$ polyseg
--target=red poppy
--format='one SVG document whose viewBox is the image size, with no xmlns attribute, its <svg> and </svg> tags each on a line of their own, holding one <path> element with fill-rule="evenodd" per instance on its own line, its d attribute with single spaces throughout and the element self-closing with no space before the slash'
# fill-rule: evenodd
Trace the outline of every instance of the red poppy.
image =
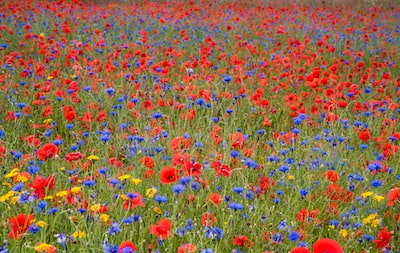
<svg viewBox="0 0 400 253">
<path fill-rule="evenodd" d="M 149 100 L 145 100 L 143 103 L 143 108 L 147 110 L 151 110 L 153 109 L 153 105 L 151 101 Z"/>
<path fill-rule="evenodd" d="M 38 147 L 41 143 L 40 139 L 36 138 L 34 135 L 30 135 L 25 138 L 25 142 L 27 142 L 30 146 L 34 147 Z"/>
<path fill-rule="evenodd" d="M 163 184 L 171 184 L 175 182 L 180 178 L 179 174 L 179 170 L 178 170 L 174 167 L 164 167 L 160 172 L 160 182 Z"/>
<path fill-rule="evenodd" d="M 193 244 L 188 243 L 186 244 L 181 245 L 178 249 L 178 253 L 193 253 L 197 251 L 197 246 Z"/>
<path fill-rule="evenodd" d="M 76 118 L 76 114 L 75 110 L 73 106 L 64 106 L 63 109 L 64 118 L 68 121 L 71 122 Z"/>
<path fill-rule="evenodd" d="M 228 165 L 224 164 L 223 164 L 219 161 L 215 161 L 210 165 L 214 168 L 215 172 L 215 176 L 219 176 L 219 175 L 227 177 L 230 177 L 232 174 L 232 170 Z"/>
<path fill-rule="evenodd" d="M 110 158 L 108 161 L 109 164 L 114 166 L 118 168 L 121 168 L 123 166 L 123 162 L 118 159 L 117 157 L 112 157 L 114 158 Z"/>
<path fill-rule="evenodd" d="M 106 121 L 107 119 L 107 112 L 104 110 L 100 111 L 99 111 L 97 115 L 96 120 L 97 122 Z"/>
<path fill-rule="evenodd" d="M 150 169 L 152 169 L 153 168 L 155 164 L 153 159 L 152 158 L 148 156 L 144 156 L 140 161 L 141 164 Z"/>
<path fill-rule="evenodd" d="M 141 194 L 140 194 L 136 192 L 132 192 L 127 194 L 126 195 L 128 199 L 125 200 L 123 204 L 123 208 L 126 210 L 132 209 L 139 206 L 143 207 L 144 205 L 143 199 Z"/>
<path fill-rule="evenodd" d="M 52 106 L 47 106 L 43 108 L 41 116 L 44 118 L 49 117 L 47 116 L 53 115 Z"/>
<path fill-rule="evenodd" d="M 398 187 L 391 189 L 387 194 L 387 202 L 388 200 L 387 206 L 393 206 L 395 202 L 399 200 L 400 194 L 400 188 L 396 188 Z"/>
<path fill-rule="evenodd" d="M 212 227 L 217 221 L 217 219 L 213 212 L 206 212 L 202 214 L 202 216 L 201 221 L 203 226 L 207 226 Z"/>
<path fill-rule="evenodd" d="M 238 235 L 240 236 L 236 236 L 233 240 L 233 244 L 241 247 L 250 247 L 254 244 L 253 243 L 248 237 L 243 235 Z"/>
<path fill-rule="evenodd" d="M 133 241 L 127 240 L 123 242 L 119 245 L 119 251 L 117 252 L 122 253 L 122 252 L 125 253 L 135 253 L 136 251 L 136 246 L 131 242 Z"/>
<path fill-rule="evenodd" d="M 376 244 L 376 248 L 379 249 L 386 248 L 390 248 L 390 241 L 392 237 L 393 233 L 393 231 L 388 232 L 387 229 L 387 227 L 383 227 L 380 232 L 379 231 L 377 237 L 379 238 L 372 241 L 374 242 L 372 243 Z"/>
<path fill-rule="evenodd" d="M 28 230 L 31 223 L 34 219 L 34 216 L 31 214 L 28 215 L 24 214 L 19 214 L 18 216 L 12 217 L 8 219 L 8 226 L 10 230 L 8 237 L 12 239 L 17 239 L 19 238 Z"/>
<path fill-rule="evenodd" d="M 147 179 L 153 177 L 154 174 L 154 170 L 150 169 L 149 169 L 145 171 L 144 171 L 143 175 L 145 179 Z"/>
<path fill-rule="evenodd" d="M 82 153 L 78 152 L 72 152 L 70 153 L 65 156 L 65 160 L 69 161 L 69 162 L 81 159 L 83 157 Z"/>
<path fill-rule="evenodd" d="M 47 178 L 47 179 L 43 177 L 39 176 L 36 176 L 34 179 L 33 183 L 28 185 L 29 187 L 34 189 L 34 192 L 33 192 L 36 196 L 37 199 L 42 199 L 44 198 L 46 194 L 46 190 L 52 190 L 54 186 L 54 178 L 52 175 Z"/>
<path fill-rule="evenodd" d="M 84 115 L 81 120 L 84 122 L 88 122 L 89 123 L 93 121 L 93 114 L 90 112 L 85 112 Z"/>
<path fill-rule="evenodd" d="M 336 171 L 330 170 L 328 170 L 324 172 L 323 175 L 323 176 L 329 180 L 329 181 L 334 182 L 338 181 L 339 177 L 338 173 Z"/>
<path fill-rule="evenodd" d="M 358 136 L 361 141 L 363 142 L 367 142 L 369 140 L 371 135 L 370 134 L 369 130 L 367 129 L 363 129 L 363 130 L 359 132 Z"/>
<path fill-rule="evenodd" d="M 4 146 L 0 145 L 0 158 L 4 157 L 6 154 L 6 148 Z"/>
<path fill-rule="evenodd" d="M 322 238 L 320 239 L 319 239 L 314 243 L 313 248 L 314 253 L 343 253 L 343 250 L 340 244 L 336 241 L 332 239 L 328 238 Z"/>
<path fill-rule="evenodd" d="M 207 200 L 211 201 L 216 207 L 222 200 L 221 195 L 217 193 L 210 193 L 207 198 Z"/>
<path fill-rule="evenodd" d="M 36 151 L 36 156 L 37 156 L 39 160 L 45 161 L 50 158 L 55 157 L 59 152 L 59 148 L 55 145 L 52 143 L 48 143 L 43 146 Z"/>
<path fill-rule="evenodd" d="M 327 186 L 327 190 L 322 192 L 322 194 L 328 197 L 329 199 L 334 200 L 339 200 L 341 196 L 343 191 L 342 187 L 334 183 L 331 184 Z"/>
<path fill-rule="evenodd" d="M 293 248 L 290 252 L 291 253 L 311 253 L 307 248 L 301 247 L 297 247 Z"/>
<path fill-rule="evenodd" d="M 171 235 L 172 222 L 168 219 L 164 218 L 166 219 L 162 219 L 156 224 L 150 225 L 150 226 L 149 230 L 151 234 L 156 236 L 160 239 L 163 240 L 167 238 Z"/>
</svg>

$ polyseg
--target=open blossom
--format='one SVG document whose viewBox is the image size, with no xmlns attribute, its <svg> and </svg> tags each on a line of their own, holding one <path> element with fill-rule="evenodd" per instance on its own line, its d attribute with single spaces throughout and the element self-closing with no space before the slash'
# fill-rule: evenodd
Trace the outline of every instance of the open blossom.
<svg viewBox="0 0 400 253">
<path fill-rule="evenodd" d="M 141 194 L 140 194 L 136 192 L 126 193 L 126 199 L 123 204 L 123 208 L 127 210 L 132 209 L 136 207 L 143 207 L 144 205 L 143 199 Z"/>
<path fill-rule="evenodd" d="M 55 144 L 51 143 L 48 143 L 43 146 L 36 151 L 36 156 L 37 156 L 39 160 L 45 161 L 49 159 L 50 158 L 54 158 L 59 153 L 59 149 Z"/>
<path fill-rule="evenodd" d="M 54 178 L 52 175 L 47 178 L 45 178 L 40 176 L 36 176 L 31 184 L 28 185 L 29 187 L 34 189 L 34 192 L 33 192 L 37 199 L 43 199 L 45 196 L 46 190 L 52 190 L 54 187 Z"/>
<path fill-rule="evenodd" d="M 392 189 L 387 193 L 387 205 L 390 206 L 394 206 L 394 204 L 400 200 L 400 188 L 396 187 Z"/>
<path fill-rule="evenodd" d="M 233 244 L 241 247 L 250 247 L 254 244 L 253 243 L 248 237 L 243 235 L 239 235 L 239 236 L 234 237 L 233 242 Z"/>
<path fill-rule="evenodd" d="M 179 170 L 178 170 L 174 167 L 164 167 L 160 172 L 160 182 L 163 184 L 171 184 L 175 182 L 180 178 L 179 174 Z"/>
<path fill-rule="evenodd" d="M 56 251 L 56 247 L 53 245 L 45 243 L 39 243 L 34 247 L 35 251 L 40 252 L 51 253 L 55 253 Z"/>
<path fill-rule="evenodd" d="M 189 243 L 181 245 L 178 249 L 178 253 L 194 253 L 198 250 L 197 249 L 196 245 Z"/>
<path fill-rule="evenodd" d="M 318 239 L 313 245 L 313 252 L 316 253 L 343 253 L 343 250 L 340 244 L 336 241 L 332 239 L 328 238 L 320 238 L 322 239 Z"/>
<path fill-rule="evenodd" d="M 377 249 L 381 249 L 386 247 L 390 248 L 390 242 L 393 236 L 394 232 L 392 231 L 389 232 L 387 228 L 388 227 L 385 227 L 381 229 L 381 230 L 377 235 L 377 239 L 373 240 L 374 245 L 375 244 Z"/>
<path fill-rule="evenodd" d="M 125 241 L 124 241 L 120 244 L 118 248 L 119 248 L 118 253 L 135 253 L 136 251 L 136 246 L 131 242 L 133 241 L 127 240 Z"/>
<path fill-rule="evenodd" d="M 166 218 L 159 220 L 158 224 L 156 224 L 150 225 L 150 229 L 149 229 L 151 234 L 156 236 L 160 239 L 163 240 L 171 236 L 171 234 L 172 222 L 168 219 Z"/>
<path fill-rule="evenodd" d="M 8 237 L 12 239 L 17 239 L 19 238 L 28 230 L 31 223 L 34 219 L 34 216 L 31 214 L 25 215 L 27 214 L 19 214 L 18 216 L 12 217 L 8 219 L 8 226 L 10 230 L 9 234 L 8 232 Z"/>
</svg>

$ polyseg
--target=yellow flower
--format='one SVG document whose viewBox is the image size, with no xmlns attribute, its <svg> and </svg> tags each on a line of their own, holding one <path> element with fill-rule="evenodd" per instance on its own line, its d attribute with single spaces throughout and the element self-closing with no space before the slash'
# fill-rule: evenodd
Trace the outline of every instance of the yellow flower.
<svg viewBox="0 0 400 253">
<path fill-rule="evenodd" d="M 288 175 L 288 179 L 291 180 L 295 179 L 296 178 L 292 175 Z"/>
<path fill-rule="evenodd" d="M 26 176 L 19 174 L 17 176 L 16 174 L 15 182 L 23 182 L 23 183 L 29 180 L 28 179 Z"/>
<path fill-rule="evenodd" d="M 72 188 L 71 187 L 71 192 L 75 194 L 76 194 L 80 193 L 81 189 L 80 187 L 76 186 Z"/>
<path fill-rule="evenodd" d="M 160 215 L 162 212 L 160 208 L 158 207 L 154 207 L 153 210 L 156 214 Z"/>
<path fill-rule="evenodd" d="M 51 76 L 48 76 L 47 79 L 49 81 L 53 79 L 55 77 Z"/>
<path fill-rule="evenodd" d="M 140 184 L 142 181 L 141 179 L 136 178 L 132 178 L 131 181 L 133 183 L 136 185 Z"/>
<path fill-rule="evenodd" d="M 17 192 L 11 191 L 8 192 L 8 193 L 2 196 L 0 196 L 0 202 L 5 202 L 9 200 L 17 194 Z"/>
<path fill-rule="evenodd" d="M 331 229 L 335 229 L 335 225 L 328 225 L 328 228 Z"/>
<path fill-rule="evenodd" d="M 91 206 L 90 209 L 92 212 L 98 212 L 100 210 L 101 206 L 101 204 L 95 204 Z"/>
<path fill-rule="evenodd" d="M 48 224 L 44 221 L 39 221 L 35 223 L 37 224 L 36 225 L 42 228 L 47 226 Z"/>
<path fill-rule="evenodd" d="M 9 173 L 5 175 L 5 178 L 10 178 L 16 176 L 18 174 L 19 174 L 20 171 L 19 168 L 15 168 L 13 169 L 9 172 Z"/>
<path fill-rule="evenodd" d="M 62 171 L 65 171 L 65 167 L 62 167 L 58 170 Z"/>
<path fill-rule="evenodd" d="M 131 176 L 127 174 L 125 174 L 123 175 L 118 177 L 119 180 L 122 181 L 129 179 Z"/>
<path fill-rule="evenodd" d="M 362 199 L 363 198 L 366 198 L 374 194 L 372 193 L 374 192 L 369 191 L 367 192 L 365 192 L 361 194 Z"/>
<path fill-rule="evenodd" d="M 378 218 L 378 215 L 376 214 L 370 214 L 368 217 L 363 219 L 362 222 L 364 225 L 371 223 L 372 221 Z"/>
<path fill-rule="evenodd" d="M 125 200 L 129 200 L 129 199 L 125 194 L 121 194 L 123 195 L 120 195 L 121 199 Z"/>
<path fill-rule="evenodd" d="M 339 231 L 339 235 L 345 238 L 348 236 L 348 231 L 346 229 L 342 229 Z"/>
<path fill-rule="evenodd" d="M 91 155 L 86 158 L 91 161 L 94 160 L 99 160 L 99 157 L 95 155 Z"/>
<path fill-rule="evenodd" d="M 9 183 L 2 183 L 3 186 L 6 186 L 10 188 L 13 186 Z"/>
<path fill-rule="evenodd" d="M 45 124 L 50 124 L 54 121 L 50 118 L 45 120 L 42 122 Z"/>
<path fill-rule="evenodd" d="M 53 196 L 49 195 L 50 196 L 45 196 L 44 198 L 45 200 L 49 200 L 53 199 Z"/>
<path fill-rule="evenodd" d="M 157 193 L 157 189 L 153 187 L 146 190 L 146 196 L 150 198 L 153 198 L 156 193 Z"/>
<path fill-rule="evenodd" d="M 374 227 L 378 227 L 379 223 L 380 223 L 380 219 L 376 219 L 372 221 L 371 226 Z"/>
<path fill-rule="evenodd" d="M 55 246 L 50 244 L 42 243 L 38 243 L 34 248 L 35 251 L 42 252 L 47 252 L 55 248 Z"/>
<path fill-rule="evenodd" d="M 100 220 L 106 223 L 110 220 L 110 216 L 107 214 L 101 214 L 100 216 Z"/>
<path fill-rule="evenodd" d="M 58 197 L 63 197 L 67 195 L 68 193 L 68 191 L 64 190 L 57 192 L 56 195 Z"/>
<path fill-rule="evenodd" d="M 386 198 L 384 197 L 379 195 L 375 195 L 374 198 L 376 200 L 379 202 L 380 202 Z"/>
<path fill-rule="evenodd" d="M 39 37 L 40 35 L 40 37 L 45 38 L 45 33 L 40 33 Z"/>
<path fill-rule="evenodd" d="M 77 231 L 73 233 L 72 236 L 73 237 L 76 239 L 83 239 L 86 235 L 87 234 L 83 231 Z"/>
<path fill-rule="evenodd" d="M 16 204 L 18 200 L 18 196 L 15 196 L 11 198 L 10 203 L 11 204 Z"/>
</svg>

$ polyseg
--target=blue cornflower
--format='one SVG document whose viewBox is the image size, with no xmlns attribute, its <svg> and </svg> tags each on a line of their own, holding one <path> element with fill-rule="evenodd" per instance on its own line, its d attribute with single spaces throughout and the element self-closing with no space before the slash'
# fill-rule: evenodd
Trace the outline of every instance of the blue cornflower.
<svg viewBox="0 0 400 253">
<path fill-rule="evenodd" d="M 235 158 L 239 156 L 240 154 L 238 151 L 234 150 L 230 152 L 230 156 L 233 158 Z"/>
<path fill-rule="evenodd" d="M 246 198 L 250 200 L 253 199 L 254 195 L 255 194 L 251 191 L 249 189 L 246 193 Z"/>
<path fill-rule="evenodd" d="M 280 166 L 279 169 L 280 172 L 285 173 L 289 170 L 289 167 L 285 164 L 284 164 Z"/>
<path fill-rule="evenodd" d="M 304 189 L 300 189 L 299 194 L 300 192 L 301 198 L 302 198 L 306 197 L 309 193 L 307 190 L 303 188 Z"/>
<path fill-rule="evenodd" d="M 29 193 L 26 191 L 22 193 L 23 194 L 18 195 L 18 200 L 16 201 L 20 204 L 22 204 L 30 202 L 33 200 L 33 197 L 30 197 Z"/>
<path fill-rule="evenodd" d="M 206 236 L 207 238 L 211 238 L 213 239 L 215 238 L 219 240 L 222 239 L 224 234 L 222 229 L 217 227 L 212 228 L 208 226 L 206 228 Z"/>
<path fill-rule="evenodd" d="M 117 222 L 113 222 L 111 228 L 108 230 L 108 234 L 114 235 L 119 232 L 121 231 L 118 223 Z"/>
<path fill-rule="evenodd" d="M 155 112 L 152 114 L 152 118 L 157 119 L 158 119 L 162 117 L 162 113 L 160 112 Z"/>
<path fill-rule="evenodd" d="M 243 205 L 239 203 L 230 203 L 229 206 L 229 208 L 235 211 L 239 211 L 243 209 Z"/>
<path fill-rule="evenodd" d="M 24 187 L 24 183 L 20 182 L 21 183 L 18 183 L 12 187 L 12 191 L 18 192 L 19 191 Z"/>
<path fill-rule="evenodd" d="M 300 236 L 301 235 L 297 232 L 295 231 L 293 231 L 288 234 L 288 239 L 291 241 L 295 241 L 299 240 Z"/>
<path fill-rule="evenodd" d="M 91 187 L 95 185 L 96 184 L 95 180 L 87 180 L 83 182 L 84 185 L 88 187 Z"/>
<path fill-rule="evenodd" d="M 179 195 L 185 191 L 185 187 L 183 185 L 179 184 L 175 185 L 173 187 L 173 192 L 178 195 Z"/>
<path fill-rule="evenodd" d="M 46 208 L 47 208 L 47 202 L 44 200 L 40 201 L 37 203 L 37 212 L 41 212 L 42 211 Z"/>
<path fill-rule="evenodd" d="M 58 207 L 54 207 L 49 209 L 45 212 L 48 214 L 53 214 L 59 211 L 59 208 Z"/>
<path fill-rule="evenodd" d="M 233 190 L 233 192 L 240 194 L 241 193 L 245 190 L 244 189 L 243 187 L 234 187 Z"/>
<path fill-rule="evenodd" d="M 224 82 L 230 82 L 232 79 L 232 77 L 227 75 L 225 75 L 223 79 Z"/>
<path fill-rule="evenodd" d="M 157 194 L 154 198 L 154 199 L 158 204 L 165 203 L 168 201 L 167 197 L 158 195 Z"/>
<path fill-rule="evenodd" d="M 184 186 L 188 184 L 191 180 L 193 178 L 189 177 L 184 177 L 180 178 L 180 184 Z"/>
<path fill-rule="evenodd" d="M 115 89 L 110 87 L 111 88 L 106 88 L 105 91 L 108 95 L 113 95 L 115 93 Z"/>
<path fill-rule="evenodd" d="M 29 233 L 34 234 L 38 233 L 41 229 L 41 227 L 36 225 L 37 224 L 31 224 L 29 227 Z"/>
<path fill-rule="evenodd" d="M 370 185 L 375 188 L 379 188 L 382 184 L 381 180 L 377 179 L 375 179 L 371 181 Z"/>
<path fill-rule="evenodd" d="M 273 239 L 271 240 L 275 243 L 280 243 L 283 239 L 283 235 L 281 233 L 277 232 L 273 234 L 271 239 Z"/>
<path fill-rule="evenodd" d="M 67 241 L 68 238 L 67 238 L 66 234 L 55 234 L 54 237 L 57 238 L 57 243 L 61 245 L 66 245 Z"/>
<path fill-rule="evenodd" d="M 198 182 L 194 181 L 193 181 L 191 185 L 191 189 L 195 191 L 200 189 L 200 184 Z"/>
</svg>

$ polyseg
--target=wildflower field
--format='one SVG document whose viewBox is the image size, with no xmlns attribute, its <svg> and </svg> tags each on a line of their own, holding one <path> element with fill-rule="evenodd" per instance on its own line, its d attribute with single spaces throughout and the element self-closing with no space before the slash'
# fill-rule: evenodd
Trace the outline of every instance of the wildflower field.
<svg viewBox="0 0 400 253">
<path fill-rule="evenodd" d="M 136 1 L 116 3 L 36 0 L 30 1 L 1 1 L 0 10 L 0 252 L 99 252 L 114 253 L 166 252 L 191 253 L 264 252 L 321 253 L 400 252 L 400 125 L 398 121 L 400 112 L 400 35 L 400 5 L 395 1 L 373 6 L 373 1 L 333 3 L 276 1 Z"/>
</svg>

